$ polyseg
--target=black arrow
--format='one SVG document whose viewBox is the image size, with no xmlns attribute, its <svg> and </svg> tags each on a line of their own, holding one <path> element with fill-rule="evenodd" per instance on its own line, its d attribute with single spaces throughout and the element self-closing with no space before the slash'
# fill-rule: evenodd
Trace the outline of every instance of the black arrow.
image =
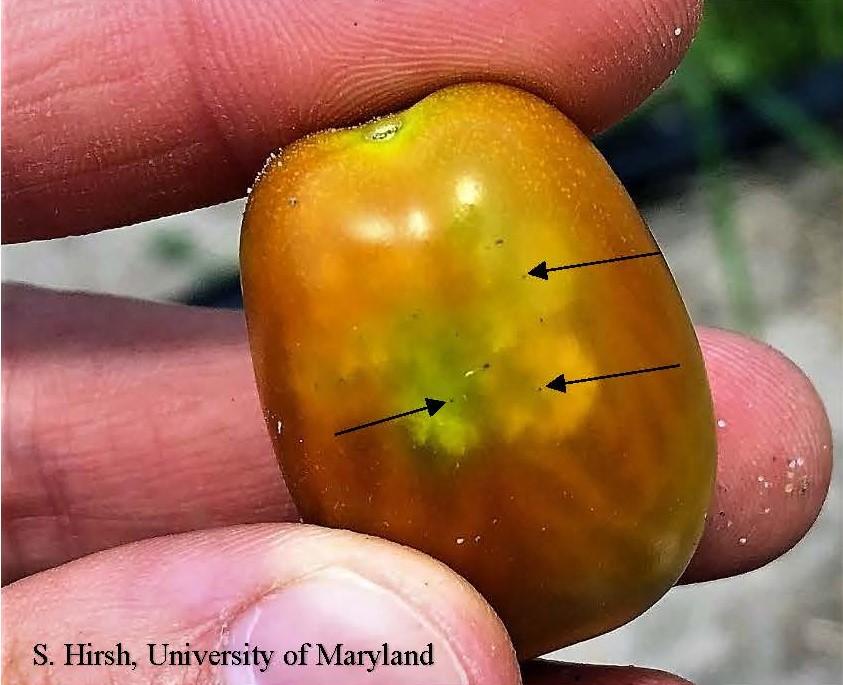
<svg viewBox="0 0 843 685">
<path fill-rule="evenodd" d="M 634 375 L 679 368 L 680 364 L 674 364 L 640 369 L 578 379 L 572 380 L 566 380 L 564 374 L 559 375 L 545 386 L 551 389 L 566 394 L 567 386 L 575 384 L 608 379 Z"/>
<path fill-rule="evenodd" d="M 548 275 L 550 272 L 566 270 L 597 265 L 624 261 L 661 255 L 660 251 L 617 257 L 601 260 L 577 263 L 554 267 L 548 267 L 546 261 L 542 261 L 528 272 L 528 275 L 544 280 L 548 280 Z"/>
<path fill-rule="evenodd" d="M 335 437 L 348 433 L 377 425 L 386 422 L 425 411 L 432 417 L 445 405 L 445 402 L 437 399 L 425 398 L 425 406 L 414 409 L 352 427 L 341 430 L 335 433 Z"/>
</svg>

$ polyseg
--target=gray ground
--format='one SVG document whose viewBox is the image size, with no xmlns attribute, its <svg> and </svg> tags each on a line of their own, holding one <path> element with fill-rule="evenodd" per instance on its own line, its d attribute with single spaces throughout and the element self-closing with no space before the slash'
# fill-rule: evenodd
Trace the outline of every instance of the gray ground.
<svg viewBox="0 0 843 685">
<path fill-rule="evenodd" d="M 559 652 L 561 659 L 650 665 L 679 672 L 700 685 L 838 685 L 843 679 L 843 479 L 838 468 L 826 508 L 809 536 L 792 553 L 763 569 L 735 579 L 674 590 L 651 611 L 623 629 Z M 737 195 L 737 223 L 750 255 L 753 276 L 761 305 L 764 326 L 757 334 L 789 355 L 809 374 L 827 404 L 838 448 L 843 430 L 843 304 L 843 177 L 839 171 L 821 167 L 790 151 L 774 150 L 757 163 L 739 165 L 731 170 Z M 241 204 L 237 202 L 153 222 L 143 227 L 108 232 L 94 236 L 2 248 L 3 280 L 18 280 L 53 286 L 167 299 L 192 289 L 198 281 L 235 266 Z M 673 197 L 643 209 L 664 250 L 696 321 L 730 327 L 729 307 L 710 228 L 711 217 L 701 183 L 695 180 Z"/>
</svg>

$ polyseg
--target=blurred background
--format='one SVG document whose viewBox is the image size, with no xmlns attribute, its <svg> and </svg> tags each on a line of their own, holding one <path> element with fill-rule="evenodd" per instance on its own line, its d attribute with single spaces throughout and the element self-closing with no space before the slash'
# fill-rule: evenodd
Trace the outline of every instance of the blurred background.
<svg viewBox="0 0 843 685">
<path fill-rule="evenodd" d="M 827 404 L 838 449 L 843 431 L 843 66 L 843 2 L 839 0 L 708 0 L 702 29 L 681 69 L 639 111 L 596 141 L 643 211 L 671 266 L 695 321 L 745 331 L 781 349 L 807 372 Z M 677 589 L 638 621 L 607 635 L 559 652 L 559 659 L 649 665 L 675 671 L 702 685 L 839 685 L 843 678 L 843 477 L 837 468 L 828 502 L 818 524 L 793 552 L 765 568 L 739 578 Z M 237 244 L 243 203 L 239 201 L 151 222 L 141 227 L 49 242 L 2 247 L 3 279 L 213 306 L 238 307 Z"/>
</svg>

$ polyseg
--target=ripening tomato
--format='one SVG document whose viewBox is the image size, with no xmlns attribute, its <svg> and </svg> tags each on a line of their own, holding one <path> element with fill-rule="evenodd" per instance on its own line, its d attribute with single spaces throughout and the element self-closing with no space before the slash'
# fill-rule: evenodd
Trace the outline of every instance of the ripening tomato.
<svg viewBox="0 0 843 685">
<path fill-rule="evenodd" d="M 266 419 L 285 479 L 305 520 L 381 536 L 417 548 L 447 563 L 475 586 L 501 615 L 522 659 L 602 633 L 642 613 L 674 583 L 685 567 L 700 536 L 712 485 L 716 450 L 710 397 L 699 347 L 671 275 L 660 255 L 543 273 L 535 265 L 559 266 L 656 252 L 658 248 L 623 187 L 586 137 L 556 109 L 530 94 L 502 85 L 468 84 L 440 90 L 407 110 L 358 127 L 319 133 L 297 141 L 267 163 L 248 201 L 241 241 L 242 281 L 252 353 Z M 577 380 L 676 363 L 680 367 L 572 384 Z M 349 432 L 343 430 L 413 410 L 419 411 Z"/>
</svg>

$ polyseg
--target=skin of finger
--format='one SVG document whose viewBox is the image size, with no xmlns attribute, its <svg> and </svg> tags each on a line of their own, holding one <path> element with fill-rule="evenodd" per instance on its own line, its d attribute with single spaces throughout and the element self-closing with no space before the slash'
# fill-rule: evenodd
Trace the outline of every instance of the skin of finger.
<svg viewBox="0 0 843 685">
<path fill-rule="evenodd" d="M 530 2 L 450 0 L 372 2 L 212 0 L 200 3 L 166 0 L 105 3 L 10 0 L 4 3 L 2 173 L 3 240 L 8 241 L 47 238 L 113 227 L 240 197 L 271 151 L 311 131 L 364 119 L 408 104 L 439 87 L 459 81 L 494 80 L 522 86 L 556 104 L 588 132 L 598 131 L 630 111 L 662 82 L 684 53 L 699 22 L 701 0 L 623 0 L 592 2 Z"/>
<path fill-rule="evenodd" d="M 797 544 L 817 518 L 828 491 L 832 467 L 831 426 L 821 400 L 807 377 L 788 359 L 767 345 L 736 334 L 718 330 L 702 330 L 700 334 L 716 412 L 719 459 L 714 497 L 708 513 L 704 535 L 695 555 L 683 578 L 684 582 L 704 581 L 732 575 L 762 566 Z"/>
<path fill-rule="evenodd" d="M 30 577 L 3 589 L 3 683 L 52 684 L 140 683 L 165 682 L 217 683 L 218 672 L 210 668 L 151 666 L 144 657 L 147 642 L 168 642 L 175 647 L 189 642 L 193 649 L 220 649 L 230 625 L 264 597 L 285 589 L 324 570 L 349 572 L 393 593 L 450 645 L 467 676 L 467 683 L 510 685 L 521 682 L 513 650 L 500 620 L 472 587 L 440 563 L 410 549 L 367 536 L 309 526 L 286 524 L 260 524 L 156 538 L 103 552 Z M 119 640 L 138 661 L 137 669 L 63 667 L 59 649 L 49 651 L 57 666 L 33 667 L 33 643 L 56 645 L 75 641 L 79 640 L 106 647 Z M 257 645 L 263 649 L 278 649 L 281 645 Z M 402 635 L 385 636 L 399 644 Z"/>
<path fill-rule="evenodd" d="M 39 289 L 6 286 L 3 299 L 3 390 L 3 568 L 6 581 L 124 542 L 162 534 L 236 523 L 298 519 L 277 469 L 257 399 L 241 314 L 99 296 L 60 294 Z M 786 551 L 810 526 L 825 497 L 831 465 L 830 430 L 824 409 L 808 380 L 791 362 L 766 345 L 721 330 L 699 329 L 718 417 L 728 425 L 719 429 L 719 486 L 702 544 L 684 579 L 701 580 L 749 569 Z M 800 490 L 787 492 L 789 462 L 796 457 L 803 460 L 793 480 Z M 765 489 L 757 475 L 776 485 Z M 802 475 L 808 477 L 808 488 L 801 490 Z"/>
<path fill-rule="evenodd" d="M 3 406 L 2 465 L 3 487 L 3 578 L 7 581 L 114 545 L 163 534 L 240 523 L 299 520 L 274 460 L 263 423 L 241 317 L 117 298 L 55 293 L 26 287 L 3 286 Z"/>
<path fill-rule="evenodd" d="M 646 668 L 558 663 L 542 660 L 537 660 L 524 666 L 523 671 L 524 685 L 692 685 L 689 681 L 669 673 Z"/>
</svg>

